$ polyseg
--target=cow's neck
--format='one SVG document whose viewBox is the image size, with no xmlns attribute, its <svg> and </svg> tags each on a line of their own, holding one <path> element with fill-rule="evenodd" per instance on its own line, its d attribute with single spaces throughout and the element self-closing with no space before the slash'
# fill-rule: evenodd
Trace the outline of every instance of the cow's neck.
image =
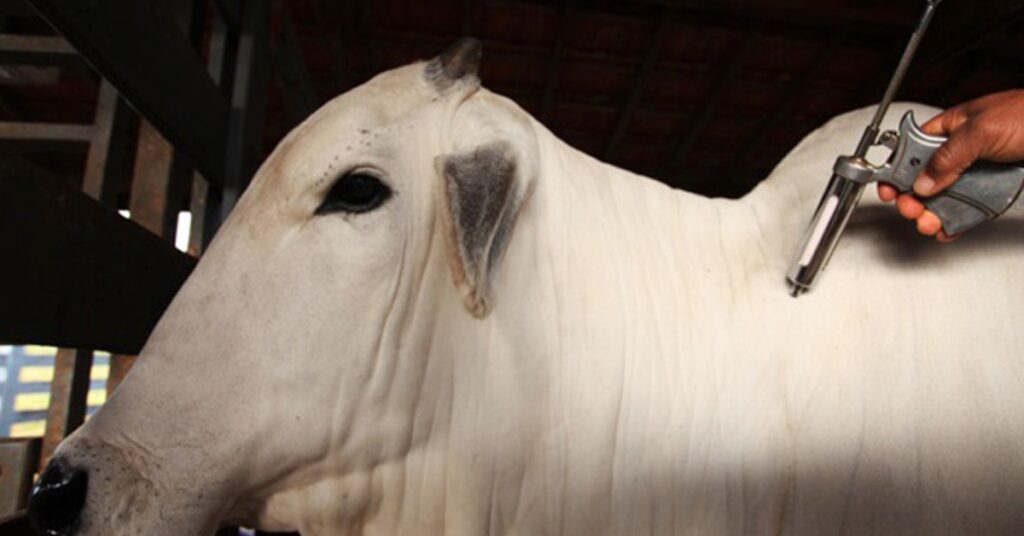
<svg viewBox="0 0 1024 536">
<path fill-rule="evenodd" d="M 751 279 L 773 279 L 770 289 L 784 289 L 785 248 L 780 242 L 778 211 L 761 210 L 757 198 L 740 200 L 712 199 L 669 188 L 658 182 L 600 162 L 552 137 L 550 143 L 540 143 L 545 149 L 543 173 L 534 199 L 536 212 L 526 221 L 537 228 L 525 242 L 541 242 L 537 255 L 548 259 L 534 269 L 548 269 L 561 287 L 556 294 L 572 304 L 590 304 L 591 321 L 603 325 L 599 331 L 625 337 L 659 331 L 671 334 L 683 346 L 690 346 L 715 333 L 727 332 L 715 324 L 732 325 L 762 297 L 749 295 L 769 289 Z M 645 319 L 644 325 L 630 323 L 630 318 Z M 511 259 L 529 257 L 520 253 Z"/>
<path fill-rule="evenodd" d="M 410 505 L 377 517 L 403 526 L 403 511 L 445 517 L 445 511 L 503 511 L 510 515 L 530 509 L 523 501 L 535 501 L 563 517 L 611 511 L 611 504 L 569 503 L 569 497 L 595 497 L 587 491 L 612 486 L 617 471 L 670 453 L 648 451 L 650 444 L 685 448 L 683 431 L 658 430 L 659 422 L 688 422 L 679 415 L 693 413 L 730 367 L 706 356 L 717 356 L 733 335 L 721 326 L 756 321 L 754 310 L 736 305 L 751 303 L 749 278 L 764 277 L 771 262 L 759 249 L 756 216 L 747 203 L 706 198 L 676 191 L 587 157 L 541 130 L 542 170 L 532 197 L 522 213 L 495 283 L 494 310 L 483 321 L 467 314 L 452 287 L 446 264 L 441 258 L 423 286 L 444 289 L 435 321 L 416 323 L 408 341 L 429 351 L 413 377 L 417 384 L 412 436 L 403 478 L 439 485 L 437 495 L 425 494 L 407 500 L 436 502 Z M 675 434 L 679 442 L 652 441 L 665 433 Z M 559 491 L 546 486 L 547 478 L 557 476 Z M 482 526 L 470 526 L 465 532 L 487 532 Z"/>
</svg>

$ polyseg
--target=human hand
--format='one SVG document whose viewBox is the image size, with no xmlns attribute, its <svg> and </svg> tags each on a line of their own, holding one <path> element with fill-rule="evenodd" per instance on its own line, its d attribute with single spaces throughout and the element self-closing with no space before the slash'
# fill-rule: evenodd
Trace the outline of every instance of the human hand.
<svg viewBox="0 0 1024 536">
<path fill-rule="evenodd" d="M 951 185 L 977 160 L 1009 163 L 1024 159 L 1024 90 L 1019 89 L 997 93 L 979 98 L 946 110 L 925 123 L 921 128 L 926 134 L 946 136 L 948 140 L 936 151 L 926 167 L 914 183 L 914 192 L 921 197 L 927 197 L 940 192 Z M 900 194 L 892 185 L 881 183 L 877 186 L 879 198 L 886 202 L 894 201 L 902 217 L 916 221 L 918 231 L 924 235 L 935 236 L 939 241 L 947 242 L 956 238 L 945 233 L 938 217 L 926 208 L 918 198 L 910 194 Z"/>
</svg>

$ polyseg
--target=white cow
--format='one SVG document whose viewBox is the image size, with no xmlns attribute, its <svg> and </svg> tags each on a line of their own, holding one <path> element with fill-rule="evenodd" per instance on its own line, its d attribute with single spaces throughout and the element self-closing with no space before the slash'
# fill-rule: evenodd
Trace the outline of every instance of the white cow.
<svg viewBox="0 0 1024 536">
<path fill-rule="evenodd" d="M 598 161 L 565 144 L 511 101 L 481 88 L 476 73 L 479 45 L 467 39 L 432 61 L 394 69 L 332 101 L 296 129 L 275 150 L 154 332 L 133 372 L 103 409 L 61 446 L 33 501 L 33 517 L 55 535 L 210 534 L 219 523 L 242 523 L 312 535 L 375 534 L 419 535 L 770 534 L 1020 534 L 1024 529 L 1024 337 L 1016 335 L 1024 324 L 1024 252 L 1019 218 L 1013 213 L 948 247 L 914 237 L 913 227 L 872 201 L 860 208 L 818 289 L 799 299 L 789 298 L 783 275 L 837 155 L 853 147 L 872 110 L 841 115 L 802 141 L 763 184 L 741 200 L 710 199 L 676 190 Z M 903 104 L 889 118 L 913 107 L 923 119 L 935 110 Z"/>
</svg>

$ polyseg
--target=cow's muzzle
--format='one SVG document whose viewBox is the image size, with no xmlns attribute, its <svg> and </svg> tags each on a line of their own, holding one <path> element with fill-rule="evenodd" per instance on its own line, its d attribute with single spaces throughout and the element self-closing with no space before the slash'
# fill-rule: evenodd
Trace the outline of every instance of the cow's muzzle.
<svg viewBox="0 0 1024 536">
<path fill-rule="evenodd" d="M 85 501 L 88 485 L 88 475 L 85 470 L 68 467 L 63 460 L 56 458 L 51 461 L 34 486 L 29 503 L 28 514 L 30 522 L 39 533 L 48 536 L 70 536 L 76 530 Z"/>
</svg>

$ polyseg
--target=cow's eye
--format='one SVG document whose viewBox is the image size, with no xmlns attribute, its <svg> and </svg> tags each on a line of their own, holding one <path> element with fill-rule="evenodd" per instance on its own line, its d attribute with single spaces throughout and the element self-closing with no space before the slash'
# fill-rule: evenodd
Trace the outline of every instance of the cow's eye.
<svg viewBox="0 0 1024 536">
<path fill-rule="evenodd" d="M 337 212 L 344 212 L 356 214 L 371 211 L 382 205 L 391 196 L 391 190 L 376 177 L 364 172 L 350 172 L 341 177 L 331 188 L 323 202 L 316 210 L 315 214 L 325 214 Z"/>
</svg>

